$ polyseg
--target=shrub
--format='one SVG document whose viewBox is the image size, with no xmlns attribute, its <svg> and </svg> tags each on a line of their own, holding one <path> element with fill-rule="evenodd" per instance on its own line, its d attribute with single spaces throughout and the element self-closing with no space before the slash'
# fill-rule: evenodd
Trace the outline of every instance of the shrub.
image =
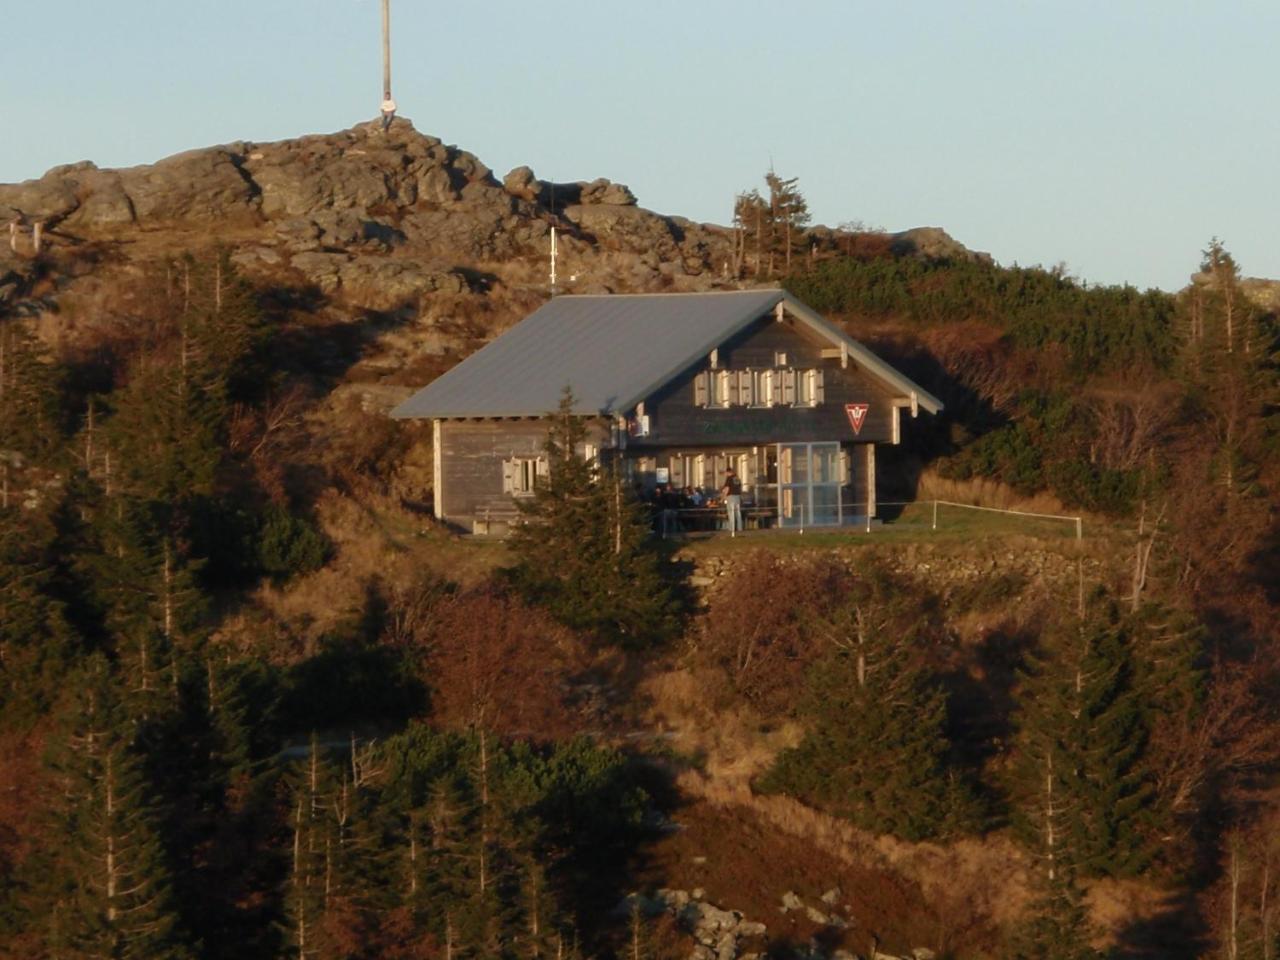
<svg viewBox="0 0 1280 960">
<path fill-rule="evenodd" d="M 263 573 L 281 580 L 320 569 L 327 561 L 331 551 L 331 543 L 321 530 L 308 520 L 295 516 L 282 508 L 273 508 L 267 515 L 263 523 L 259 539 L 258 559 Z"/>
</svg>

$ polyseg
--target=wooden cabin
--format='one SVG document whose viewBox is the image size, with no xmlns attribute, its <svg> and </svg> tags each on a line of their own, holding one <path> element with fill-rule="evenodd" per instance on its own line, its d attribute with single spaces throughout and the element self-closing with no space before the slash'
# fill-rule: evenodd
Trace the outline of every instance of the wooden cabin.
<svg viewBox="0 0 1280 960">
<path fill-rule="evenodd" d="M 432 419 L 435 445 L 434 506 L 436 517 L 466 531 L 501 533 L 518 515 L 516 500 L 530 495 L 546 465 L 547 414 L 556 410 L 567 385 L 575 398 L 574 412 L 587 420 L 589 438 L 582 455 L 621 457 L 627 472 L 639 486 L 696 487 L 714 494 L 731 466 L 741 479 L 747 515 L 763 525 L 830 526 L 861 524 L 876 514 L 876 445 L 899 443 L 903 418 L 941 411 L 941 402 L 784 291 L 775 289 L 691 294 L 558 296 L 395 408 L 394 418 Z"/>
</svg>

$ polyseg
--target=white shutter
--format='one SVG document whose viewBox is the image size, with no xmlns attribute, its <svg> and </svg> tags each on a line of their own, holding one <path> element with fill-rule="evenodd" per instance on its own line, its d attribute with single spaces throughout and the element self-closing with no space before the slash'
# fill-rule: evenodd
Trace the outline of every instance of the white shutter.
<svg viewBox="0 0 1280 960">
<path fill-rule="evenodd" d="M 516 484 L 515 480 L 517 465 L 517 461 L 513 459 L 509 459 L 502 462 L 503 491 L 506 494 L 514 494 L 516 491 Z"/>
<path fill-rule="evenodd" d="M 536 461 L 536 477 L 541 478 L 548 478 L 550 472 L 549 461 L 544 457 L 539 457 Z"/>
<path fill-rule="evenodd" d="M 726 371 L 727 391 L 727 405 L 735 405 L 739 403 L 740 392 L 739 388 L 740 376 L 739 372 L 735 371 Z"/>
<path fill-rule="evenodd" d="M 780 372 L 782 380 L 782 397 L 781 399 L 783 404 L 794 404 L 796 399 L 796 370 L 785 370 Z"/>
<path fill-rule="evenodd" d="M 823 403 L 825 399 L 824 372 L 821 368 L 811 371 L 814 379 L 812 399 L 814 406 Z"/>
<path fill-rule="evenodd" d="M 749 370 L 744 370 L 739 372 L 738 379 L 739 377 L 738 398 L 740 403 L 746 406 L 753 406 L 753 373 Z"/>
<path fill-rule="evenodd" d="M 706 407 L 708 404 L 708 384 L 709 374 L 705 372 L 701 372 L 696 375 L 694 379 L 694 405 L 700 407 Z"/>
</svg>

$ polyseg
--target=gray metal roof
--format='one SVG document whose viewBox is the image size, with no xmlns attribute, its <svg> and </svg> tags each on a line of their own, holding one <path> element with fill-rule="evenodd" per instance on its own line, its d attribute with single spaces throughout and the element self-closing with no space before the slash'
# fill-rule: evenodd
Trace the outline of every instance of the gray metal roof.
<svg viewBox="0 0 1280 960">
<path fill-rule="evenodd" d="M 393 418 L 433 418 L 538 416 L 557 409 L 564 386 L 571 386 L 575 399 L 574 412 L 585 415 L 626 413 L 673 377 L 783 302 L 789 312 L 835 342 L 845 342 L 853 359 L 907 394 L 916 391 L 921 405 L 935 414 L 942 404 L 782 290 L 757 290 L 685 294 L 558 296 L 392 410 Z"/>
</svg>

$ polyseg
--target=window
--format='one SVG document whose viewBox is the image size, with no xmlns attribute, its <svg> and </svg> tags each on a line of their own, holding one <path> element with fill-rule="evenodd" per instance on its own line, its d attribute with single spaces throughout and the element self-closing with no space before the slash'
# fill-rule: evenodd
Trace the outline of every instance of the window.
<svg viewBox="0 0 1280 960">
<path fill-rule="evenodd" d="M 548 476 L 548 461 L 541 457 L 514 457 L 503 461 L 503 493 L 518 497 L 532 496 L 539 478 Z"/>
<path fill-rule="evenodd" d="M 728 370 L 720 369 L 713 374 L 713 388 L 712 405 L 718 407 L 729 407 L 735 402 L 737 391 L 737 380 L 736 373 Z"/>
<path fill-rule="evenodd" d="M 775 386 L 777 379 L 776 370 L 757 370 L 752 372 L 752 405 L 762 407 L 772 406 L 776 401 Z"/>
<path fill-rule="evenodd" d="M 792 370 L 777 371 L 780 382 L 780 403 L 791 405 L 796 403 L 797 372 Z M 774 401 L 777 402 L 777 396 Z"/>
<path fill-rule="evenodd" d="M 700 372 L 694 376 L 694 405 L 698 407 L 705 407 L 708 405 L 709 393 L 709 374 L 705 372 Z"/>
<path fill-rule="evenodd" d="M 779 367 L 786 367 L 788 363 L 788 354 L 784 351 L 775 351 L 774 356 L 774 366 Z"/>
<path fill-rule="evenodd" d="M 795 401 L 797 405 L 814 407 L 823 402 L 824 396 L 824 384 L 823 371 L 818 368 L 796 372 L 797 384 L 797 396 Z"/>
</svg>

